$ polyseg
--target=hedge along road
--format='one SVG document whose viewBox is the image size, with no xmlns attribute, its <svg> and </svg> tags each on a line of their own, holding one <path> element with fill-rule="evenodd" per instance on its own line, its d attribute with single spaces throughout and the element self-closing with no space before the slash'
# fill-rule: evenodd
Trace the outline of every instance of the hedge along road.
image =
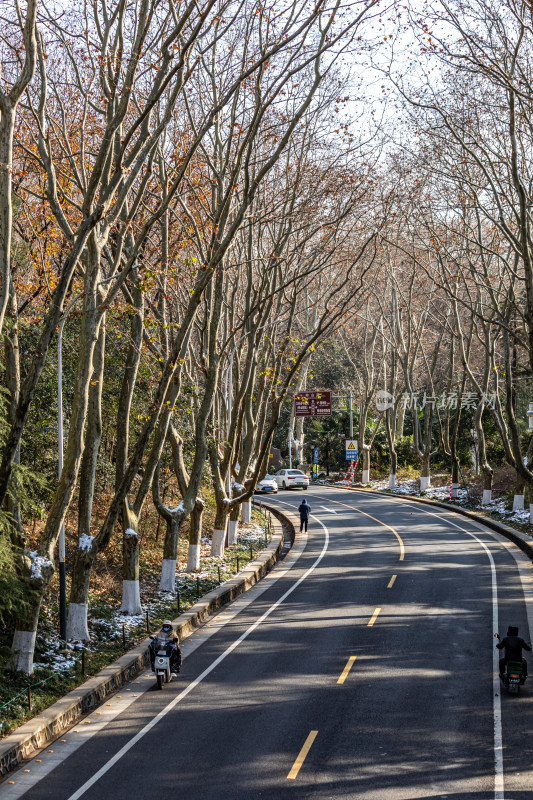
<svg viewBox="0 0 533 800">
<path fill-rule="evenodd" d="M 380 798 L 529 798 L 532 782 L 530 732 L 533 719 L 532 694 L 526 683 L 519 698 L 501 696 L 494 680 L 494 627 L 497 614 L 502 628 L 514 622 L 528 638 L 527 614 L 521 586 L 522 555 L 496 535 L 451 514 L 430 512 L 408 502 L 320 487 L 305 494 L 314 509 L 305 550 L 289 570 L 284 565 L 258 586 L 256 596 L 245 597 L 213 622 L 186 655 L 180 677 L 161 692 L 153 691 L 153 678 L 142 679 L 150 687 L 81 745 L 38 781 L 39 770 L 46 770 L 47 751 L 28 765 L 28 790 L 18 796 L 64 800 L 85 797 L 95 800 L 178 792 L 189 798 Z M 285 491 L 271 501 L 295 510 L 302 496 Z M 51 748 L 57 753 L 84 730 L 79 724 Z M 0 786 L 8 799 L 22 774 L 14 775 L 14 787 Z"/>
</svg>

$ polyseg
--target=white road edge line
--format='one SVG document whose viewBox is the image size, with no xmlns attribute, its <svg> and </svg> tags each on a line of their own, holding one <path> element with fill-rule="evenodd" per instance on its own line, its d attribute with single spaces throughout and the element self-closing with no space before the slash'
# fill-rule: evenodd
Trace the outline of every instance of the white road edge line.
<svg viewBox="0 0 533 800">
<path fill-rule="evenodd" d="M 164 717 L 199 684 L 265 620 L 271 615 L 316 568 L 323 558 L 328 549 L 329 541 L 329 533 L 327 528 L 314 514 L 315 518 L 324 529 L 325 537 L 324 545 L 320 554 L 311 566 L 268 610 L 237 639 L 194 680 L 118 751 L 115 755 L 73 794 L 67 800 L 77 800 L 81 797 L 105 774 L 139 741 Z"/>
<path fill-rule="evenodd" d="M 504 800 L 503 740 L 502 735 L 502 724 L 499 667 L 499 656 L 494 646 L 493 651 L 493 708 L 494 730 L 494 767 L 495 771 L 494 790 L 494 800 Z M 498 631 L 498 596 L 496 570 L 493 557 L 488 547 L 476 534 L 462 527 L 443 515 L 431 512 L 415 504 L 418 510 L 429 515 L 436 517 L 453 526 L 472 537 L 480 544 L 485 551 L 489 559 L 491 569 L 492 587 L 493 632 Z"/>
</svg>

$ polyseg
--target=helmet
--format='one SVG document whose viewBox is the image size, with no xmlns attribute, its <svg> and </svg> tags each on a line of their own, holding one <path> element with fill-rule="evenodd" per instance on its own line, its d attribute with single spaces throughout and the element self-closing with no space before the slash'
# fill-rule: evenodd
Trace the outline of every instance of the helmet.
<svg viewBox="0 0 533 800">
<path fill-rule="evenodd" d="M 173 626 L 171 621 L 167 620 L 162 623 L 161 630 L 162 632 L 167 634 L 167 635 L 173 632 Z"/>
<path fill-rule="evenodd" d="M 512 636 L 517 636 L 519 631 L 519 628 L 515 626 L 509 626 L 508 628 L 507 635 Z"/>
</svg>

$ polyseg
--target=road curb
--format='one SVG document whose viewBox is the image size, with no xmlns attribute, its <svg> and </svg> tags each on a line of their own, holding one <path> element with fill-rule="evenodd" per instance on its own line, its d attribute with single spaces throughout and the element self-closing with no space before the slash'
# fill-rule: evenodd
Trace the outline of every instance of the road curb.
<svg viewBox="0 0 533 800">
<path fill-rule="evenodd" d="M 77 720 L 102 703 L 105 698 L 135 677 L 149 665 L 148 637 L 118 659 L 0 741 L 0 778 L 5 776 L 33 754 L 44 747 L 68 728 Z M 261 553 L 257 559 L 250 563 L 234 577 L 205 595 L 187 611 L 172 621 L 180 640 L 187 638 L 215 612 L 249 589 L 274 567 L 283 548 L 284 542 L 283 528 L 280 520 L 284 519 L 293 527 L 282 511 L 268 507 L 273 516 L 273 534 L 270 544 Z M 291 544 L 295 539 L 291 535 Z"/>
<path fill-rule="evenodd" d="M 454 512 L 460 515 L 464 516 L 497 532 L 509 539 L 515 544 L 533 561 L 533 542 L 532 538 L 509 526 L 492 518 L 449 503 L 408 495 L 399 495 L 392 492 L 385 492 L 369 489 L 353 487 L 338 487 L 353 492 L 364 493 L 371 494 L 375 496 L 384 496 L 396 499 L 405 500 L 435 507 Z"/>
</svg>

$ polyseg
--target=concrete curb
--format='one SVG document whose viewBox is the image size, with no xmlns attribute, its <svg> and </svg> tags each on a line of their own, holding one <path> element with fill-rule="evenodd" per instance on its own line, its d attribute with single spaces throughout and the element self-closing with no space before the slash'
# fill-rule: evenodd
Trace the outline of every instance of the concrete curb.
<svg viewBox="0 0 533 800">
<path fill-rule="evenodd" d="M 396 499 L 405 500 L 435 507 L 454 512 L 460 515 L 464 516 L 497 532 L 509 539 L 521 549 L 533 562 L 533 539 L 529 536 L 507 525 L 492 518 L 449 503 L 408 495 L 399 495 L 392 492 L 385 492 L 369 489 L 353 487 L 340 487 L 352 492 L 366 493 L 376 496 L 384 496 Z"/>
<path fill-rule="evenodd" d="M 141 643 L 39 714 L 0 741 L 0 777 L 4 777 L 22 762 L 70 727 L 75 721 L 102 703 L 105 698 L 135 677 L 150 664 L 148 649 L 150 639 L 146 638 Z M 185 639 L 215 612 L 249 589 L 276 565 L 284 544 L 283 528 L 279 520 L 286 515 L 269 507 L 275 518 L 273 525 L 274 532 L 269 546 L 263 550 L 257 559 L 249 564 L 234 577 L 205 595 L 187 611 L 173 621 L 180 640 Z"/>
</svg>

